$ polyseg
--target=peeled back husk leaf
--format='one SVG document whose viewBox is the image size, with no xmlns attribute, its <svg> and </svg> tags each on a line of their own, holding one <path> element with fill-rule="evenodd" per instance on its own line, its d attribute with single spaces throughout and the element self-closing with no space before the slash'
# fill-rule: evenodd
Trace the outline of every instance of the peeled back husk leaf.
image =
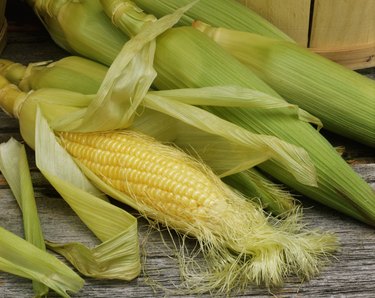
<svg viewBox="0 0 375 298">
<path fill-rule="evenodd" d="M 94 195 L 93 187 L 64 149 L 58 144 L 53 133 L 50 129 L 47 122 L 42 116 L 41 111 L 37 109 L 36 122 L 36 141 L 35 146 L 37 166 L 52 185 L 88 227 L 103 243 L 93 248 L 89 248 L 79 243 L 73 243 L 61 244 L 49 243 L 49 247 L 63 255 L 84 275 L 97 278 L 132 280 L 140 274 L 140 260 L 136 218 L 119 208 Z"/>
<path fill-rule="evenodd" d="M 13 193 L 22 212 L 24 231 L 26 240 L 43 251 L 45 251 L 45 246 L 44 239 L 37 211 L 34 195 L 30 172 L 27 159 L 25 147 L 15 139 L 11 138 L 8 142 L 0 144 L 0 171 L 7 181 Z M 48 292 L 48 287 L 38 281 L 33 281 L 33 286 L 34 292 L 37 297 L 44 297 Z"/>
</svg>

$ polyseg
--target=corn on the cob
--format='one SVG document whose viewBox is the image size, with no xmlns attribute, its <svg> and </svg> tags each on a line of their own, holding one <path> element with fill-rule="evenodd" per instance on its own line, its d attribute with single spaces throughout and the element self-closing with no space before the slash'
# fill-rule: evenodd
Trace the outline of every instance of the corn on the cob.
<svg viewBox="0 0 375 298">
<path fill-rule="evenodd" d="M 375 147 L 375 124 L 374 120 L 375 106 L 375 81 L 370 79 L 307 50 L 295 44 L 268 38 L 259 35 L 222 28 L 215 28 L 201 22 L 195 22 L 194 27 L 206 34 L 231 54 L 252 70 L 289 102 L 293 103 L 310 112 L 321 119 L 325 128 L 334 132 L 371 146 Z"/>
<path fill-rule="evenodd" d="M 318 171 L 319 187 L 315 188 L 302 185 L 284 171 L 276 164 L 268 162 L 260 167 L 281 181 L 309 197 L 367 223 L 374 225 L 375 219 L 375 196 L 373 190 L 345 163 L 328 142 L 311 127 L 305 123 L 291 119 L 283 121 L 271 112 L 245 109 L 207 107 L 207 109 L 224 118 L 254 132 L 276 136 L 289 142 L 300 145 L 308 151 Z M 277 93 L 212 41 L 193 28 L 180 27 L 169 30 L 157 39 L 157 47 L 154 64 L 158 74 L 154 85 L 160 89 L 168 89 L 225 85 L 238 85 L 256 89 L 277 96 Z M 95 35 L 95 38 L 91 39 L 96 48 L 101 48 L 101 44 L 105 43 L 107 51 L 109 43 L 106 39 L 104 43 L 99 35 Z M 113 40 L 111 49 L 112 61 L 120 49 Z M 86 51 L 81 53 L 98 61 L 104 61 L 95 54 Z M 71 28 L 78 36 L 80 32 L 75 28 Z M 108 12 L 112 17 L 112 11 Z M 127 39 L 122 39 L 123 43 Z"/>
<path fill-rule="evenodd" d="M 332 235 L 303 232 L 296 225 L 298 233 L 288 233 L 289 225 L 276 227 L 269 223 L 267 219 L 258 207 L 230 190 L 210 169 L 175 148 L 161 144 L 150 138 L 132 131 L 120 132 L 86 133 L 63 132 L 57 133 L 61 143 L 83 168 L 92 172 L 112 188 L 125 194 L 128 198 L 125 202 L 138 210 L 144 215 L 180 232 L 196 237 L 200 243 L 200 248 L 207 261 L 208 271 L 197 271 L 188 264 L 184 264 L 186 278 L 192 292 L 200 293 L 210 290 L 218 290 L 222 292 L 230 292 L 234 286 L 243 287 L 249 283 L 264 284 L 268 286 L 280 285 L 284 277 L 291 273 L 309 278 L 317 273 L 324 255 L 336 249 L 335 239 Z"/>
</svg>

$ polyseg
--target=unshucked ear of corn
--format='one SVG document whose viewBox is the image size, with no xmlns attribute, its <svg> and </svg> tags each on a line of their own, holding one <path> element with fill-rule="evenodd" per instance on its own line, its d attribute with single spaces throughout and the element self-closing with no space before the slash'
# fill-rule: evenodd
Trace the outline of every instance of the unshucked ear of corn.
<svg viewBox="0 0 375 298">
<path fill-rule="evenodd" d="M 311 198 L 369 224 L 374 225 L 375 219 L 375 196 L 373 191 L 345 162 L 325 139 L 309 125 L 296 119 L 281 120 L 270 111 L 244 108 L 214 107 L 206 107 L 211 111 L 227 120 L 254 132 L 273 135 L 300 146 L 306 149 L 313 160 L 318 173 L 318 188 L 304 185 L 298 182 L 274 163 L 268 162 L 261 165 L 262 169 L 284 183 Z M 158 75 L 153 85 L 159 89 L 166 89 L 185 88 L 224 85 L 235 85 L 259 90 L 277 97 L 277 93 L 237 60 L 232 57 L 206 36 L 195 29 L 186 27 L 172 28 L 157 38 L 154 66 Z M 113 61 L 121 49 L 116 41 L 108 41 L 105 37 L 95 33 L 95 38 L 90 39 L 91 45 L 99 49 L 105 44 L 106 49 L 110 48 L 109 57 L 106 53 L 106 59 L 111 56 Z M 111 2 L 103 2 L 107 13 L 117 26 L 122 24 L 117 20 L 125 16 L 113 14 Z M 95 54 L 82 50 L 81 54 L 98 61 L 104 61 Z M 64 19 L 55 17 L 55 21 L 64 23 Z M 47 24 L 47 28 L 53 35 L 53 27 Z M 45 13 L 36 6 L 33 7 L 38 10 L 41 16 Z M 122 43 L 128 39 L 120 36 Z M 95 14 L 91 14 L 93 23 L 95 19 Z M 99 23 L 101 19 L 97 18 L 95 24 Z M 79 30 L 73 29 L 78 36 Z M 81 38 L 87 40 L 82 33 Z M 123 32 L 130 32 L 126 28 Z M 91 26 L 87 22 L 85 26 Z"/>
<path fill-rule="evenodd" d="M 250 33 L 212 27 L 207 24 L 198 21 L 192 25 L 207 35 L 240 61 L 251 69 L 261 78 L 289 102 L 298 105 L 321 119 L 325 128 L 373 147 L 375 147 L 375 125 L 374 121 L 375 105 L 375 82 L 370 79 L 307 50 L 293 43 L 273 39 Z"/>
</svg>

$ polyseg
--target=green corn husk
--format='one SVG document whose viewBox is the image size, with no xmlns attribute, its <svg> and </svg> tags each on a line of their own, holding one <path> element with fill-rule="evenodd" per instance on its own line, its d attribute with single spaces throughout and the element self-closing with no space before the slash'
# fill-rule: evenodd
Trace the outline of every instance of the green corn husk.
<svg viewBox="0 0 375 298">
<path fill-rule="evenodd" d="M 283 121 L 273 116 L 271 120 L 272 111 L 262 111 L 247 109 L 206 107 L 211 111 L 223 118 L 254 132 L 277 136 L 287 141 L 304 147 L 309 153 L 317 169 L 318 174 L 319 188 L 308 187 L 299 183 L 275 164 L 269 162 L 262 164 L 261 168 L 276 178 L 303 194 L 324 204 L 369 224 L 375 225 L 375 195 L 370 186 L 353 171 L 322 136 L 309 125 L 300 121 L 291 119 Z M 169 30 L 157 39 L 157 43 L 155 59 L 155 68 L 158 74 L 154 84 L 158 89 L 166 89 L 185 88 L 224 85 L 236 85 L 256 89 L 272 95 L 277 96 L 279 95 L 253 73 L 202 33 L 193 28 L 181 27 Z M 111 42 L 112 62 L 121 48 L 116 47 L 116 42 Z M 103 41 L 97 33 L 92 40 L 96 48 L 100 48 Z M 83 55 L 98 61 L 94 54 L 90 54 L 87 50 Z M 113 12 L 107 12 L 111 17 Z M 115 22 L 121 16 L 116 16 Z M 109 44 L 105 43 L 107 49 Z"/>
<path fill-rule="evenodd" d="M 270 213 L 274 215 L 283 216 L 288 215 L 293 210 L 297 203 L 282 186 L 278 186 L 271 182 L 255 169 L 251 169 L 234 175 L 228 176 L 223 178 L 223 181 L 253 200 L 261 200 L 261 206 Z"/>
<path fill-rule="evenodd" d="M 193 7 L 186 12 L 177 25 L 190 26 L 194 20 L 201 20 L 214 26 L 218 26 L 238 30 L 251 32 L 270 37 L 282 40 L 287 40 L 292 41 L 292 39 L 272 24 L 250 9 L 234 0 L 199 0 Z M 158 18 L 171 13 L 178 8 L 192 2 L 192 0 L 134 0 L 135 3 L 146 12 L 154 15 Z"/>
<path fill-rule="evenodd" d="M 259 35 L 220 28 L 215 28 L 201 22 L 195 22 L 193 26 L 207 35 L 254 72 L 289 102 L 297 105 L 320 118 L 326 129 L 370 146 L 375 147 L 375 81 L 359 74 L 293 43 L 267 38 Z"/>
</svg>

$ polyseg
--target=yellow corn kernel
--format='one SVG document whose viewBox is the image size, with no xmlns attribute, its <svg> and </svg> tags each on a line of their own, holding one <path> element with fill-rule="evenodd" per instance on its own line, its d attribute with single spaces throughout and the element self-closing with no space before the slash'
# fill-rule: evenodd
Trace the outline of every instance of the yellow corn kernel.
<svg viewBox="0 0 375 298">
<path fill-rule="evenodd" d="M 124 131 L 120 132 L 98 133 L 83 133 L 63 132 L 59 134 L 62 142 L 68 152 L 75 158 L 113 188 L 130 196 L 139 207 L 140 211 L 151 208 L 155 211 L 160 212 L 168 223 L 174 218 L 178 218 L 178 221 L 189 220 L 191 224 L 197 214 L 204 216 L 214 224 L 215 216 L 219 210 L 225 210 L 226 201 L 218 184 L 220 180 L 212 175 L 207 175 L 207 170 L 184 153 L 172 147 L 161 144 L 150 138 L 131 131 Z M 177 228 L 182 228 L 180 224 L 176 223 Z"/>
</svg>

